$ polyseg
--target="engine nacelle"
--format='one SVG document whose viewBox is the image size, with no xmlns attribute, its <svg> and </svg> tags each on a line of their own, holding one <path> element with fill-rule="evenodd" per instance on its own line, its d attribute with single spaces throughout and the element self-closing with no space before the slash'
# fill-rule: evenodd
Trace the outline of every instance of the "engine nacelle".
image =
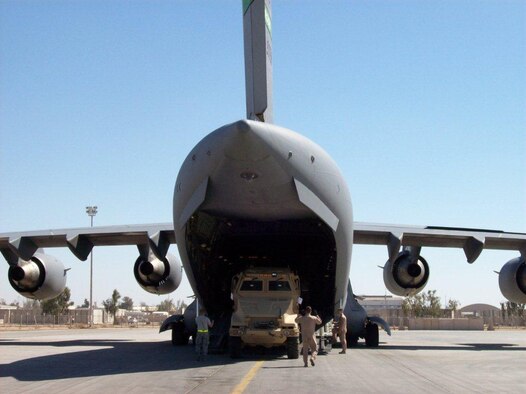
<svg viewBox="0 0 526 394">
<path fill-rule="evenodd" d="M 519 303 L 526 303 L 526 263 L 524 257 L 518 257 L 507 262 L 502 268 L 499 273 L 499 285 L 501 292 L 505 298 L 512 302 Z"/>
<path fill-rule="evenodd" d="M 66 284 L 66 275 L 67 271 L 59 260 L 52 256 L 42 253 L 37 253 L 28 261 L 19 259 L 17 265 L 11 265 L 8 271 L 8 279 L 10 284 L 17 292 L 25 297 L 33 299 L 44 300 L 54 298 L 61 294 L 65 288 Z"/>
<path fill-rule="evenodd" d="M 147 260 L 140 256 L 136 261 L 134 267 L 134 274 L 137 281 L 142 288 L 147 291 L 154 294 L 167 294 L 176 290 L 180 283 L 182 278 L 182 266 L 175 256 L 170 254 L 166 255 L 165 259 L 161 260 L 150 254 Z"/>
<path fill-rule="evenodd" d="M 392 293 L 399 296 L 410 296 L 418 293 L 426 286 L 429 276 L 429 266 L 425 259 L 419 255 L 413 255 L 410 250 L 403 250 L 398 256 L 394 262 L 387 261 L 383 269 L 383 277 L 386 288 Z"/>
</svg>

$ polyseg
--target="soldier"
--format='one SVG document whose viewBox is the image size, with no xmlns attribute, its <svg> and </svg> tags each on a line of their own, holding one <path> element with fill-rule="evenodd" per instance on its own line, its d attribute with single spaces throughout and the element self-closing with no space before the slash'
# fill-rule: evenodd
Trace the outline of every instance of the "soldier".
<svg viewBox="0 0 526 394">
<path fill-rule="evenodd" d="M 346 338 L 347 330 L 347 319 L 345 315 L 343 313 L 343 309 L 339 308 L 337 312 L 338 312 L 338 336 L 339 336 L 342 347 L 342 351 L 338 352 L 341 354 L 346 354 L 347 344 Z"/>
<path fill-rule="evenodd" d="M 337 315 L 333 321 L 332 330 L 331 344 L 335 345 L 338 341 L 339 326 L 338 324 Z"/>
<path fill-rule="evenodd" d="M 312 309 L 309 305 L 305 309 L 305 316 L 298 315 L 295 321 L 301 326 L 303 354 L 304 367 L 308 367 L 308 352 L 310 347 L 311 355 L 310 362 L 312 366 L 315 366 L 315 362 L 317 354 L 317 345 L 316 341 L 315 332 L 316 325 L 322 323 L 321 319 L 317 316 L 311 316 Z"/>
<path fill-rule="evenodd" d="M 209 328 L 212 328 L 214 324 L 205 314 L 205 308 L 200 308 L 199 312 L 199 316 L 195 318 L 195 320 L 197 327 L 197 333 L 195 342 L 196 346 L 197 360 L 200 361 L 204 359 L 208 352 L 209 338 Z"/>
</svg>

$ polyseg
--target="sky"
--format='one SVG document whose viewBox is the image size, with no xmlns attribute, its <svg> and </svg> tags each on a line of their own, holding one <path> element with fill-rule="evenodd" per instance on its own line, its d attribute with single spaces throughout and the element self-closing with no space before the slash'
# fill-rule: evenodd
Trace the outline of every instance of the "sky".
<svg viewBox="0 0 526 394">
<path fill-rule="evenodd" d="M 274 0 L 272 6 L 274 123 L 296 131 L 318 143 L 336 160 L 346 179 L 352 196 L 354 219 L 362 222 L 469 227 L 526 233 L 526 1 L 354 1 Z M 241 0 L 177 1 L 30 1 L 0 0 L 0 233 L 89 226 L 85 206 L 98 205 L 94 226 L 171 222 L 174 180 L 187 153 L 206 135 L 220 126 L 246 117 Z M 443 302 L 454 298 L 464 305 L 481 302 L 497 305 L 503 300 L 495 271 L 519 252 L 486 250 L 474 264 L 466 264 L 462 249 L 422 248 L 422 253 L 432 270 L 426 290 L 435 290 Z M 132 269 L 138 255 L 136 247 L 95 247 L 94 254 L 93 300 L 100 304 L 115 290 L 139 303 L 157 304 L 167 298 L 186 300 L 193 292 L 185 279 L 177 291 L 165 297 L 147 293 L 136 284 Z M 388 258 L 385 246 L 354 246 L 350 277 L 356 294 L 387 295 L 380 268 Z M 67 285 L 76 304 L 89 297 L 89 262 L 78 261 L 66 248 L 46 250 L 70 268 Z M 0 256 L 0 299 L 24 301 L 7 283 L 7 263 Z"/>
</svg>

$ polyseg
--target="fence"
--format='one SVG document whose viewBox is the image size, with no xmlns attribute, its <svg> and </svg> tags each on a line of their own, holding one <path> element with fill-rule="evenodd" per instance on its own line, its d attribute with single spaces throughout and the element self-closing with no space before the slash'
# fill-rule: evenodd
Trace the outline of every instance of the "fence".
<svg viewBox="0 0 526 394">
<path fill-rule="evenodd" d="M 404 320 L 404 326 L 408 327 L 409 330 L 484 330 L 484 322 L 482 318 L 459 318 L 455 319 L 441 318 L 408 318 Z"/>
<path fill-rule="evenodd" d="M 22 309 L 0 309 L 0 325 L 36 326 L 41 325 L 89 325 L 89 308 L 69 309 L 65 314 L 59 316 L 42 314 L 42 312 Z M 160 325 L 168 316 L 167 314 L 139 312 L 133 312 L 122 310 L 116 315 L 116 325 L 131 325 L 135 326 L 144 325 Z M 114 324 L 114 318 L 103 309 L 98 308 L 93 310 L 93 325 Z"/>
<path fill-rule="evenodd" d="M 37 311 L 32 311 L 20 309 L 16 309 L 0 310 L 0 324 L 9 325 L 61 325 L 84 324 L 88 324 L 89 313 L 89 309 L 85 308 L 68 310 L 66 314 L 56 316 L 43 314 Z M 104 324 L 109 322 L 109 316 L 103 309 L 94 309 L 93 313 L 94 319 L 94 324 Z"/>
</svg>

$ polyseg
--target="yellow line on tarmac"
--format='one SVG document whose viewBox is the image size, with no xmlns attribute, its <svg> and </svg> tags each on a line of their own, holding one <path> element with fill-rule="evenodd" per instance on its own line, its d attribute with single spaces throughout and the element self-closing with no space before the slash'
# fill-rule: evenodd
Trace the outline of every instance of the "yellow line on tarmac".
<svg viewBox="0 0 526 394">
<path fill-rule="evenodd" d="M 250 382 L 255 376 L 257 372 L 261 367 L 264 361 L 258 361 L 249 371 L 243 378 L 241 382 L 235 387 L 231 394 L 242 394 Z"/>
</svg>

